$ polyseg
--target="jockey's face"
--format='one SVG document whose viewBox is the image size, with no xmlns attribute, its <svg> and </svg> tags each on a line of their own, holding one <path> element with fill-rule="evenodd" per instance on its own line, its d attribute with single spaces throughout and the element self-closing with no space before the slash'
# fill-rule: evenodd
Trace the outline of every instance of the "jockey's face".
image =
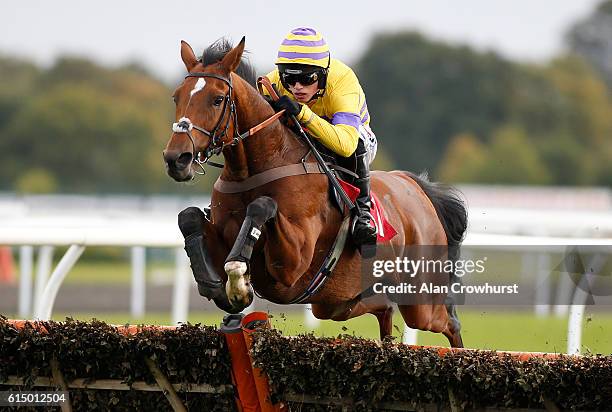
<svg viewBox="0 0 612 412">
<path fill-rule="evenodd" d="M 309 102 L 312 98 L 318 91 L 318 81 L 310 85 L 303 85 L 297 81 L 294 85 L 289 85 L 289 90 L 295 98 L 295 100 L 301 103 L 305 103 Z"/>
</svg>

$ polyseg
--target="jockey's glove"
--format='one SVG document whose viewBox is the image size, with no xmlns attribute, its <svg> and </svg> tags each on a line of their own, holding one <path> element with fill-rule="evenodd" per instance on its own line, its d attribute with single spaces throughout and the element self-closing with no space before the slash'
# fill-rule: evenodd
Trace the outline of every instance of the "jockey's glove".
<svg viewBox="0 0 612 412">
<path fill-rule="evenodd" d="M 283 95 L 278 100 L 274 102 L 274 108 L 277 112 L 285 108 L 287 114 L 291 115 L 296 116 L 300 113 L 302 108 L 301 104 L 293 100 L 287 96 Z"/>
</svg>

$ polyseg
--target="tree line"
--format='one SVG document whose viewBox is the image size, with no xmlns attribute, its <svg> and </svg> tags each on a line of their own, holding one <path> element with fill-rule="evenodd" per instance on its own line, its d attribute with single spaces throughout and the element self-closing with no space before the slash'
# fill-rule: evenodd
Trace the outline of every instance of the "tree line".
<svg viewBox="0 0 612 412">
<path fill-rule="evenodd" d="M 454 182 L 577 185 L 612 185 L 612 89 L 605 83 L 609 75 L 612 79 L 612 68 L 600 64 L 602 54 L 612 55 L 612 39 L 609 35 L 612 24 L 612 0 L 599 6 L 592 16 L 570 28 L 567 38 L 569 51 L 545 64 L 527 64 L 510 61 L 492 52 L 478 52 L 468 47 L 456 46 L 430 40 L 416 32 L 376 35 L 356 67 L 367 96 L 373 126 L 381 144 L 397 167 L 420 171 L 429 169 L 439 179 Z"/>
<path fill-rule="evenodd" d="M 453 182 L 577 185 L 612 185 L 612 86 L 600 55 L 608 50 L 612 53 L 612 39 L 605 34 L 608 27 L 603 21 L 612 21 L 612 1 L 606 1 L 588 18 L 575 24 L 568 32 L 567 41 L 569 51 L 543 64 L 529 64 L 508 60 L 493 52 L 482 52 L 433 40 L 414 32 L 383 33 L 376 35 L 354 67 L 366 92 L 373 128 L 379 139 L 379 153 L 375 167 L 385 169 L 427 170 L 437 179 Z M 52 67 L 44 69 L 22 59 L 0 55 L 0 191 L 35 192 L 193 193 L 193 189 L 171 181 L 165 174 L 161 153 L 169 136 L 174 114 L 170 85 L 165 84 L 136 64 L 112 69 L 86 59 L 67 57 L 58 59 Z M 216 175 L 215 171 L 198 182 L 198 191 L 209 191 Z M 593 52 L 593 36 L 599 39 L 600 53 Z"/>
</svg>

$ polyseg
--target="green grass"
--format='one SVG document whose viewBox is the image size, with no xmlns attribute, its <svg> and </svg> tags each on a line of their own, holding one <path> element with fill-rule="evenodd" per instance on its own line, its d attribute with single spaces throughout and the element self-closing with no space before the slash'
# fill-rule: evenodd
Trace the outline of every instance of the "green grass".
<svg viewBox="0 0 612 412">
<path fill-rule="evenodd" d="M 562 352 L 566 351 L 567 319 L 554 317 L 538 318 L 531 312 L 500 312 L 464 310 L 460 312 L 463 327 L 463 337 L 466 347 L 482 349 L 525 351 Z M 273 326 L 289 336 L 312 331 L 318 336 L 336 336 L 340 334 L 346 334 L 370 338 L 378 338 L 378 326 L 375 318 L 369 314 L 346 322 L 322 321 L 316 329 L 311 330 L 304 326 L 303 313 L 294 311 L 285 313 L 271 313 Z M 612 354 L 612 315 L 596 313 L 587 316 L 583 329 L 583 352 Z M 143 320 L 132 320 L 128 313 L 93 314 L 89 313 L 56 313 L 52 319 L 63 321 L 67 315 L 82 320 L 88 320 L 95 318 L 114 324 L 151 324 L 166 325 L 170 324 L 170 315 L 166 313 L 149 313 Z M 190 313 L 189 322 L 210 325 L 219 325 L 224 315 L 220 312 Z M 418 332 L 418 344 L 449 346 L 444 336 L 427 332 Z M 403 329 L 400 316 L 396 315 L 394 319 L 394 335 L 399 338 Z"/>
<path fill-rule="evenodd" d="M 104 262 L 78 261 L 68 274 L 65 280 L 65 284 L 100 284 L 107 285 L 112 284 L 125 285 L 129 285 L 131 281 L 131 266 L 129 261 L 112 261 Z M 173 263 L 164 263 L 155 262 L 151 263 L 147 263 L 146 274 L 148 281 L 151 281 L 156 272 L 165 279 L 172 279 L 175 270 Z M 55 261 L 54 267 L 58 264 Z"/>
<path fill-rule="evenodd" d="M 65 280 L 65 284 L 129 284 L 131 277 L 131 270 L 129 262 L 77 262 L 68 274 Z"/>
</svg>

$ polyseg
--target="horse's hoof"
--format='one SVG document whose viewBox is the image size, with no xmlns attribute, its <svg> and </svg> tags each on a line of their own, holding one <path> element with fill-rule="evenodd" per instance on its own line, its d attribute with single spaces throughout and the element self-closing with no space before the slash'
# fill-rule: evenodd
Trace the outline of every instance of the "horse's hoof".
<svg viewBox="0 0 612 412">
<path fill-rule="evenodd" d="M 235 261 L 230 261 L 225 264 L 224 268 L 228 276 L 228 280 L 226 284 L 226 291 L 228 299 L 232 306 L 246 308 L 252 302 L 253 296 L 252 288 L 250 286 L 248 276 L 246 275 L 247 265 L 245 262 Z"/>
<path fill-rule="evenodd" d="M 232 311 L 231 309 L 230 313 L 236 313 L 240 312 L 246 308 L 251 305 L 254 295 L 252 287 L 247 283 L 246 291 L 242 294 L 233 294 L 229 292 L 230 287 L 226 287 L 229 302 L 231 306 Z"/>
</svg>

